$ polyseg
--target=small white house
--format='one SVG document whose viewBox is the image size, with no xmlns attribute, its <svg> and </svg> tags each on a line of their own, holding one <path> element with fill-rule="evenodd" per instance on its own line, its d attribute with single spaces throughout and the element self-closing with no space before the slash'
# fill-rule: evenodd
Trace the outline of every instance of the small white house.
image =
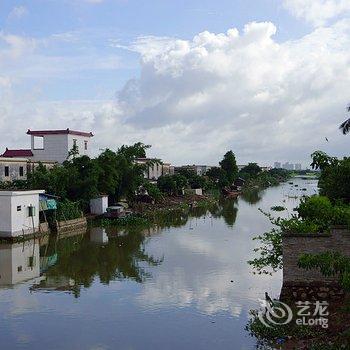
<svg viewBox="0 0 350 350">
<path fill-rule="evenodd" d="M 28 235 L 39 230 L 39 195 L 46 192 L 43 190 L 36 190 L 32 191 L 0 191 L 0 237 L 15 237 L 23 235 Z"/>
<path fill-rule="evenodd" d="M 90 213 L 96 215 L 101 215 L 105 213 L 106 213 L 108 205 L 108 196 L 106 195 L 102 195 L 98 197 L 90 200 Z"/>
<path fill-rule="evenodd" d="M 30 240 L 24 242 L 12 244 L 4 244 L 0 245 L 0 286 L 7 285 L 11 285 L 36 278 L 40 276 L 40 270 L 39 243 L 34 240 Z"/>
</svg>

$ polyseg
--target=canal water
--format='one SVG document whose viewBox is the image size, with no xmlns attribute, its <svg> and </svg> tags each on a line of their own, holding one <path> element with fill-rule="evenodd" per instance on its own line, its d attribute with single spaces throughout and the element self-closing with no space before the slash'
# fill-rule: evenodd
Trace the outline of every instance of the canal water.
<svg viewBox="0 0 350 350">
<path fill-rule="evenodd" d="M 256 275 L 247 261 L 256 256 L 253 250 L 258 244 L 252 237 L 271 229 L 270 221 L 258 210 L 269 211 L 272 205 L 284 205 L 288 210 L 277 213 L 282 216 L 291 215 L 302 195 L 317 193 L 317 184 L 315 180 L 292 179 L 293 184 L 287 183 L 241 197 L 237 200 L 225 201 L 214 207 L 195 209 L 191 214 L 177 213 L 173 219 L 151 230 L 118 231 L 111 229 L 93 228 L 86 232 L 76 232 L 66 236 L 49 238 L 17 244 L 0 244 L 0 349 L 88 349 L 92 350 L 113 349 L 255 349 L 257 342 L 245 329 L 251 309 L 258 308 L 265 292 L 278 299 L 282 284 L 282 275 L 280 271 L 271 275 Z"/>
</svg>

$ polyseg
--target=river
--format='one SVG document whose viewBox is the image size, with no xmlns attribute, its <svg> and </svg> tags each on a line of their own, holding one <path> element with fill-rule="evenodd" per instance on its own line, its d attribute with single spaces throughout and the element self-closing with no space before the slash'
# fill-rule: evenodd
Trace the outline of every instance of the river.
<svg viewBox="0 0 350 350">
<path fill-rule="evenodd" d="M 271 229 L 270 221 L 258 210 L 269 211 L 271 206 L 283 205 L 289 210 L 277 213 L 282 216 L 291 215 L 298 204 L 301 195 L 317 193 L 317 182 L 313 180 L 292 179 L 293 185 L 286 183 L 234 200 L 222 202 L 209 210 L 197 209 L 190 215 L 179 214 L 172 222 L 151 230 L 116 231 L 93 228 L 87 232 L 75 233 L 59 239 L 54 236 L 39 241 L 32 240 L 24 243 L 0 245 L 0 339 L 1 349 L 89 349 L 93 350 L 124 349 L 256 349 L 256 341 L 245 329 L 249 316 L 249 310 L 257 308 L 266 291 L 272 297 L 278 298 L 282 284 L 282 275 L 280 271 L 271 275 L 256 275 L 247 261 L 255 256 L 253 249 L 259 244 L 252 237 Z"/>
</svg>

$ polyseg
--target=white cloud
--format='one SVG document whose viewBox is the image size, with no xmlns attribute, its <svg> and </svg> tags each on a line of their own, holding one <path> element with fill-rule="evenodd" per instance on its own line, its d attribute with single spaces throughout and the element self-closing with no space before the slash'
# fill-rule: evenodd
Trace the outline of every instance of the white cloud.
<svg viewBox="0 0 350 350">
<path fill-rule="evenodd" d="M 215 164 L 229 148 L 237 154 L 239 162 L 257 161 L 263 164 L 271 164 L 274 160 L 308 161 L 310 153 L 316 149 L 323 148 L 327 151 L 339 155 L 346 153 L 349 140 L 338 132 L 337 127 L 343 118 L 343 107 L 348 103 L 350 80 L 350 20 L 342 20 L 331 26 L 318 28 L 301 39 L 279 43 L 273 39 L 277 28 L 269 22 L 247 24 L 241 33 L 236 29 L 230 29 L 227 33 L 215 34 L 207 31 L 199 34 L 191 40 L 159 37 L 141 37 L 126 48 L 140 53 L 141 76 L 127 82 L 115 101 L 63 101 L 39 103 L 40 95 L 34 90 L 21 95 L 13 88 L 13 84 L 24 77 L 45 76 L 57 77 L 61 74 L 73 74 L 92 67 L 99 69 L 118 68 L 118 58 L 113 56 L 100 57 L 93 52 L 85 57 L 49 56 L 35 51 L 37 43 L 29 39 L 4 34 L 0 35 L 6 45 L 0 49 L 0 63 L 3 67 L 0 81 L 3 90 L 0 108 L 5 116 L 14 121 L 9 125 L 0 120 L 0 131 L 7 135 L 4 146 L 25 146 L 27 142 L 24 131 L 28 128 L 68 127 L 94 131 L 96 149 L 107 147 L 116 148 L 122 144 L 142 141 L 153 145 L 151 153 L 177 164 L 198 162 Z M 7 66 L 4 57 L 13 57 L 22 64 L 17 70 Z M 331 141 L 326 144 L 324 140 L 325 135 Z"/>
<path fill-rule="evenodd" d="M 11 11 L 8 17 L 10 19 L 20 19 L 27 15 L 28 13 L 28 11 L 26 7 L 24 6 L 15 6 Z"/>
<path fill-rule="evenodd" d="M 321 26 L 327 23 L 327 21 L 333 18 L 347 14 L 350 10 L 350 0 L 284 0 L 283 2 L 286 9 L 290 11 L 293 15 L 300 19 L 304 19 L 308 22 L 316 26 Z"/>
<path fill-rule="evenodd" d="M 270 162 L 275 158 L 306 159 L 313 150 L 321 146 L 325 135 L 331 136 L 333 151 L 340 151 L 346 140 L 337 132 L 337 125 L 342 118 L 341 113 L 349 97 L 347 92 L 350 84 L 350 72 L 349 67 L 350 21 L 344 20 L 328 28 L 319 28 L 299 40 L 277 43 L 273 38 L 277 28 L 270 22 L 247 24 L 241 34 L 234 28 L 225 34 L 201 33 L 191 41 L 165 38 L 142 37 L 129 47 L 141 54 L 141 79 L 130 81 L 120 93 L 117 103 L 123 111 L 127 125 L 152 134 L 157 130 L 159 134 L 155 141 L 164 135 L 165 144 L 163 150 L 168 148 L 171 156 L 180 162 L 203 161 L 212 162 L 231 147 L 243 161 L 254 160 Z M 170 149 L 176 146 L 176 151 Z"/>
</svg>

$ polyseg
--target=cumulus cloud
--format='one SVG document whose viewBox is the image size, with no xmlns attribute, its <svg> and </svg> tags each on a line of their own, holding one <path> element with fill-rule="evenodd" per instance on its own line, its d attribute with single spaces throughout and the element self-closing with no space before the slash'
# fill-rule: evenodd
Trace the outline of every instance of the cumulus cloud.
<svg viewBox="0 0 350 350">
<path fill-rule="evenodd" d="M 277 29 L 272 22 L 248 23 L 241 32 L 235 28 L 219 34 L 206 31 L 197 35 L 191 40 L 163 37 L 140 37 L 125 48 L 140 54 L 140 76 L 127 82 L 118 93 L 115 101 L 75 101 L 39 102 L 34 94 L 23 96 L 14 93 L 10 86 L 14 83 L 5 75 L 1 76 L 0 83 L 6 87 L 7 97 L 0 102 L 0 109 L 7 111 L 4 115 L 16 121 L 10 125 L 12 141 L 21 140 L 26 128 L 68 127 L 91 130 L 95 133 L 96 152 L 103 147 L 116 148 L 122 144 L 142 141 L 153 145 L 151 154 L 177 164 L 197 162 L 215 164 L 229 148 L 237 154 L 239 162 L 257 161 L 263 164 L 271 164 L 276 160 L 308 161 L 311 152 L 320 148 L 337 155 L 345 154 L 349 140 L 338 132 L 337 126 L 343 119 L 343 108 L 348 103 L 350 79 L 350 34 L 350 20 L 345 19 L 327 27 L 320 27 L 299 39 L 280 43 L 273 39 Z M 0 38 L 8 45 L 0 50 L 0 65 L 4 62 L 1 58 L 9 55 L 30 63 L 30 70 L 22 69 L 22 73 L 41 72 L 44 66 L 52 66 L 56 72 L 62 62 L 78 71 L 82 66 L 77 58 L 72 64 L 72 58 L 33 57 L 29 62 L 24 52 L 35 51 L 35 41 L 8 35 L 0 34 Z M 100 69 L 117 65 L 117 57 L 101 57 Z M 87 70 L 91 60 L 87 60 L 83 65 Z M 325 149 L 324 136 L 330 140 Z M 113 42 L 112 46 L 120 48 L 119 42 Z M 4 131 L 4 124 L 0 123 L 0 130 Z"/>
<path fill-rule="evenodd" d="M 315 26 L 321 26 L 327 23 L 327 21 L 335 17 L 343 15 L 350 11 L 350 2 L 347 0 L 284 0 L 283 3 L 286 9 L 290 11 L 292 14 L 298 18 L 303 19 Z"/>
<path fill-rule="evenodd" d="M 350 21 L 344 20 L 328 28 L 319 28 L 298 40 L 277 43 L 273 38 L 277 28 L 270 22 L 246 24 L 241 34 L 237 29 L 230 29 L 226 33 L 216 34 L 208 32 L 200 33 L 191 40 L 145 37 L 138 39 L 129 47 L 141 54 L 141 78 L 129 81 L 119 94 L 117 103 L 124 117 L 124 123 L 138 130 L 159 131 L 159 137 L 168 132 L 167 143 L 176 144 L 175 157 L 185 154 L 192 160 L 212 162 L 227 149 L 233 149 L 243 161 L 253 160 L 271 162 L 275 158 L 299 160 L 307 158 L 311 151 L 321 146 L 325 135 L 331 135 L 334 150 L 341 151 L 344 140 L 337 132 L 337 125 L 342 118 L 341 113 L 349 98 L 347 92 L 350 81 L 349 66 L 350 53 L 347 48 L 349 44 Z"/>
</svg>

